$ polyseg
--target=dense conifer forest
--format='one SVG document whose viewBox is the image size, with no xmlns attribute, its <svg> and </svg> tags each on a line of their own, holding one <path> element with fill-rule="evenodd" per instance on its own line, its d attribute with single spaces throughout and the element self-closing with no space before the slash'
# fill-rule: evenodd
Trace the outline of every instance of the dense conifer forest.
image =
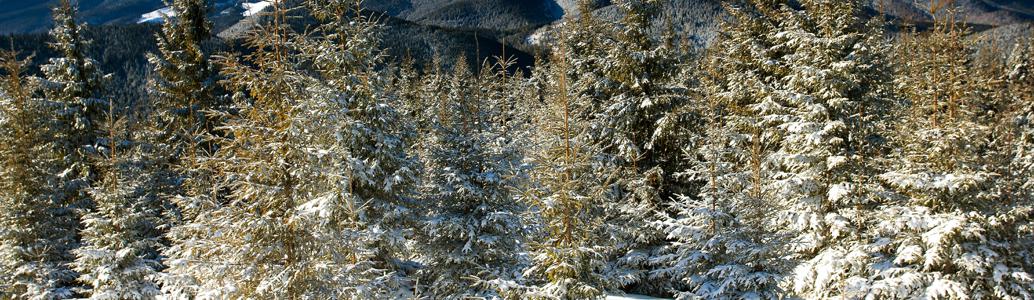
<svg viewBox="0 0 1034 300">
<path fill-rule="evenodd" d="M 663 18 L 663 0 L 620 0 L 621 20 L 612 23 L 591 13 L 571 15 L 558 24 L 532 67 L 505 51 L 420 59 L 392 49 L 382 20 L 354 0 L 277 0 L 240 45 L 214 41 L 208 0 L 169 0 L 170 17 L 159 24 L 88 29 L 79 19 L 74 1 L 62 0 L 53 9 L 53 27 L 47 34 L 9 40 L 0 56 L 0 299 L 598 299 L 627 293 L 679 299 L 1034 299 L 1034 37 L 990 45 L 977 43 L 951 1 L 930 1 L 931 24 L 901 29 L 860 0 L 726 0 L 716 39 L 703 49 Z M 580 11 L 591 11 L 594 1 L 580 0 Z"/>
</svg>

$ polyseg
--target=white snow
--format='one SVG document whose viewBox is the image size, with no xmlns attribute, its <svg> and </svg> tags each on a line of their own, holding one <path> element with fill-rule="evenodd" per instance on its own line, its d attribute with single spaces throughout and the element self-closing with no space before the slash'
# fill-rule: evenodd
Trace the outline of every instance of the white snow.
<svg viewBox="0 0 1034 300">
<path fill-rule="evenodd" d="M 252 16 L 262 12 L 272 4 L 271 1 L 261 1 L 254 3 L 242 3 L 242 7 L 246 10 L 241 14 L 246 17 Z"/>
<path fill-rule="evenodd" d="M 848 158 L 844 156 L 832 156 L 828 157 L 826 162 L 827 170 L 831 170 L 838 167 L 843 165 L 848 162 Z"/>
<path fill-rule="evenodd" d="M 648 296 L 632 294 L 626 294 L 621 296 L 615 295 L 608 295 L 605 300 L 650 300 L 655 299 L 659 300 L 662 299 L 666 299 L 664 298 L 657 298 Z"/>
<path fill-rule="evenodd" d="M 168 7 L 164 7 L 154 11 L 143 14 L 142 13 L 141 18 L 136 23 L 156 23 L 161 22 L 167 17 L 175 17 L 175 12 Z"/>
<path fill-rule="evenodd" d="M 544 44 L 550 41 L 551 37 L 549 36 L 549 32 L 544 30 L 538 30 L 527 36 L 526 41 L 530 44 L 535 45 L 539 45 Z"/>
<path fill-rule="evenodd" d="M 850 183 L 840 183 L 838 184 L 832 185 L 828 191 L 828 200 L 834 202 L 839 202 L 849 196 L 853 187 Z"/>
</svg>

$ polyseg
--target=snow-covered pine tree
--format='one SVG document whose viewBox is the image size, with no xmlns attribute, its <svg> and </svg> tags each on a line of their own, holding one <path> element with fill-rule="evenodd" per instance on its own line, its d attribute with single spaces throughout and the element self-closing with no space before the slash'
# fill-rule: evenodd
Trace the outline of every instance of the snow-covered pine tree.
<svg viewBox="0 0 1034 300">
<path fill-rule="evenodd" d="M 1003 173 L 1010 181 L 1008 190 L 1003 196 L 1017 216 L 1027 212 L 1027 217 L 1006 219 L 1012 223 L 1006 226 L 999 226 L 1006 234 L 999 239 L 1011 241 L 1010 252 L 1026 270 L 1034 270 L 1034 238 L 1034 221 L 1029 212 L 1034 206 L 1034 36 L 1027 40 L 1027 45 L 1017 45 L 1006 66 L 1006 79 L 1009 96 L 1013 98 L 1005 118 L 1010 134 L 1005 145 L 1008 161 Z"/>
<path fill-rule="evenodd" d="M 427 85 L 425 82 L 436 72 L 439 57 L 434 57 L 431 66 L 422 72 L 417 68 L 415 59 L 408 53 L 399 64 L 397 72 L 392 79 L 392 90 L 396 91 L 401 106 L 399 111 L 412 121 L 418 130 L 429 128 L 427 114 L 428 108 L 424 103 L 430 99 L 437 99 L 437 97 L 425 97 L 424 93 Z M 423 131 L 419 136 L 423 136 Z"/>
<path fill-rule="evenodd" d="M 188 220 L 200 210 L 213 208 L 215 202 L 208 172 L 198 165 L 201 160 L 214 152 L 214 143 L 209 141 L 217 122 L 209 111 L 218 109 L 221 103 L 214 95 L 216 79 L 210 60 L 202 45 L 210 37 L 211 23 L 206 19 L 210 8 L 207 0 L 173 0 L 166 4 L 171 8 L 161 30 L 156 36 L 158 53 L 147 54 L 148 61 L 153 67 L 154 75 L 150 83 L 154 100 L 152 104 L 154 119 L 153 140 L 155 155 L 166 161 L 159 165 L 162 177 L 169 177 L 163 192 L 177 205 L 177 210 L 166 214 L 181 216 Z"/>
<path fill-rule="evenodd" d="M 966 27 L 955 22 L 955 12 L 950 7 L 943 11 L 934 11 L 938 21 L 930 32 L 910 35 L 900 44 L 898 84 L 906 100 L 892 141 L 898 149 L 893 153 L 896 167 L 879 177 L 901 194 L 901 199 L 888 203 L 880 212 L 872 233 L 877 257 L 875 273 L 870 282 L 857 282 L 856 287 L 868 289 L 868 297 L 899 299 L 922 297 L 937 298 L 977 298 L 1022 299 L 1031 298 L 1034 283 L 1031 279 L 1029 254 L 1032 210 L 1028 206 L 1002 205 L 1011 201 L 988 187 L 1001 178 L 991 154 L 990 126 L 984 117 L 987 99 L 979 86 L 995 78 L 983 78 L 971 67 L 972 45 L 965 39 Z"/>
<path fill-rule="evenodd" d="M 52 136 L 56 126 L 51 107 L 45 100 L 33 97 L 39 87 L 36 82 L 25 78 L 23 74 L 27 61 L 20 60 L 14 52 L 1 52 L 0 57 L 4 75 L 0 79 L 0 162 L 3 166 L 0 170 L 0 249 L 0 299 L 60 299 L 73 297 L 72 285 L 76 275 L 66 264 L 73 258 L 67 251 L 70 244 L 74 243 L 75 227 L 70 227 L 68 208 L 62 196 L 63 182 L 59 176 L 62 157 Z"/>
<path fill-rule="evenodd" d="M 129 119 L 116 117 L 127 113 L 122 109 L 116 109 L 114 103 L 110 102 L 107 117 L 99 126 L 106 131 L 106 135 L 99 140 L 98 151 L 104 157 L 96 164 L 101 171 L 100 178 L 89 191 L 95 205 L 82 217 L 81 246 L 74 250 L 76 257 L 73 267 L 79 273 L 79 281 L 86 285 L 81 292 L 90 299 L 154 299 L 159 293 L 156 277 L 160 263 L 157 259 L 158 236 L 154 227 L 159 224 L 158 195 L 151 182 L 153 175 L 144 163 L 148 161 L 139 150 L 139 145 L 129 137 Z"/>
<path fill-rule="evenodd" d="M 866 151 L 871 151 L 873 113 L 879 109 L 883 89 L 881 33 L 857 18 L 860 2 L 802 1 L 803 11 L 794 8 L 786 2 L 752 1 L 743 6 L 728 6 L 733 22 L 723 26 L 722 35 L 708 62 L 714 68 L 704 77 L 703 92 L 710 100 L 709 140 L 695 156 L 699 162 L 685 174 L 706 183 L 697 199 L 683 197 L 680 217 L 667 222 L 670 236 L 677 241 L 673 250 L 682 255 L 668 255 L 669 267 L 659 272 L 676 272 L 700 296 L 719 298 L 778 294 L 780 275 L 790 272 L 780 253 L 785 249 L 804 261 L 794 287 L 797 293 L 808 294 L 814 287 L 820 293 L 837 293 L 838 284 L 862 271 L 866 256 L 852 227 L 862 224 L 873 185 L 871 166 L 864 165 Z M 719 234 L 700 234 L 708 226 L 725 225 Z M 678 230 L 697 232 L 681 239 Z M 778 211 L 780 215 L 768 215 L 768 211 Z"/>
<path fill-rule="evenodd" d="M 557 47 L 553 52 L 552 64 L 539 68 L 536 72 L 547 72 L 544 81 L 549 85 L 545 95 L 545 103 L 537 113 L 536 124 L 535 152 L 529 157 L 534 165 L 531 175 L 531 184 L 525 196 L 533 207 L 532 212 L 543 230 L 538 240 L 532 243 L 530 253 L 532 265 L 523 273 L 529 287 L 522 290 L 522 297 L 533 299 L 602 299 L 609 284 L 601 274 L 606 264 L 604 249 L 596 246 L 600 237 L 597 228 L 601 222 L 601 211 L 606 183 L 601 175 L 595 172 L 601 160 L 601 151 L 595 147 L 590 137 L 588 119 L 583 111 L 591 106 L 591 101 L 568 87 L 572 50 L 567 47 Z M 565 27 L 562 32 L 567 33 L 572 29 Z"/>
<path fill-rule="evenodd" d="M 403 98 L 402 108 L 412 119 L 416 127 L 416 134 L 421 137 L 429 136 L 433 128 L 434 117 L 438 110 L 428 109 L 435 100 L 447 97 L 449 80 L 450 76 L 443 68 L 442 58 L 437 54 L 435 54 L 424 70 L 424 74 L 420 78 L 418 95 L 411 98 Z M 419 141 L 413 145 L 416 149 L 416 154 L 422 157 L 427 157 L 426 149 L 422 148 L 427 144 Z"/>
<path fill-rule="evenodd" d="M 650 224 L 666 214 L 663 200 L 666 196 L 665 185 L 674 169 L 665 169 L 678 159 L 678 149 L 660 149 L 653 143 L 658 122 L 673 107 L 675 82 L 681 62 L 675 56 L 676 52 L 652 38 L 649 29 L 660 2 L 653 0 L 629 0 L 618 2 L 624 13 L 621 25 L 615 29 L 613 47 L 607 48 L 601 69 L 605 84 L 601 90 L 601 105 L 594 127 L 596 140 L 612 158 L 603 172 L 614 177 L 611 199 L 607 205 L 607 223 L 601 229 L 611 236 L 606 239 L 612 244 L 609 255 L 611 260 L 605 275 L 618 287 L 632 286 L 642 292 L 660 293 L 666 287 L 654 285 L 668 280 L 648 281 L 649 259 L 663 243 L 664 234 Z"/>
<path fill-rule="evenodd" d="M 876 177 L 878 173 L 875 156 L 882 147 L 877 130 L 884 114 L 890 107 L 888 99 L 889 81 L 886 58 L 888 51 L 880 18 L 868 21 L 862 18 L 865 4 L 860 1 L 800 1 L 802 9 L 797 10 L 784 3 L 777 16 L 780 25 L 772 37 L 774 46 L 769 49 L 778 55 L 778 87 L 769 94 L 783 110 L 774 133 L 780 137 L 776 151 L 769 156 L 778 174 L 769 185 L 782 210 L 773 226 L 789 237 L 788 246 L 792 257 L 803 261 L 793 271 L 792 288 L 795 293 L 804 297 L 858 297 L 857 284 L 867 279 L 869 252 L 863 230 L 868 228 L 872 210 L 884 193 Z"/>
<path fill-rule="evenodd" d="M 211 165 L 226 177 L 222 185 L 229 189 L 228 203 L 173 232 L 188 234 L 173 247 L 169 273 L 193 279 L 169 290 L 206 297 L 332 298 L 357 299 L 407 297 L 409 229 L 415 227 L 412 192 L 418 169 L 417 161 L 406 153 L 412 129 L 397 113 L 392 95 L 386 91 L 387 81 L 377 69 L 381 59 L 375 21 L 361 15 L 353 1 L 306 1 L 306 7 L 321 24 L 313 35 L 294 34 L 286 24 L 287 9 L 282 2 L 275 2 L 270 24 L 254 34 L 250 42 L 257 52 L 247 56 L 247 63 L 228 58 L 224 67 L 241 113 L 222 126 L 231 138 L 222 139 Z"/>
<path fill-rule="evenodd" d="M 481 109 L 491 111 L 485 119 L 489 126 L 496 127 L 495 133 L 502 143 L 514 148 L 514 151 L 522 152 L 525 147 L 519 146 L 530 138 L 529 125 L 531 123 L 529 109 L 537 105 L 537 99 L 524 75 L 524 71 L 516 68 L 517 60 L 511 57 L 500 56 L 484 60 L 475 80 L 478 89 L 477 98 L 481 100 L 477 106 Z M 507 55 L 504 48 L 503 55 Z"/>
<path fill-rule="evenodd" d="M 412 289 L 415 267 L 410 259 L 414 254 L 412 235 L 420 220 L 414 210 L 418 205 L 415 192 L 421 170 L 418 158 L 409 152 L 417 131 L 398 108 L 402 107 L 397 92 L 388 90 L 388 78 L 379 70 L 383 64 L 380 35 L 381 26 L 376 18 L 368 17 L 357 0 L 311 0 L 306 5 L 323 24 L 316 32 L 323 37 L 312 41 L 303 53 L 316 69 L 320 84 L 309 90 L 336 112 L 328 113 L 312 112 L 331 126 L 322 138 L 327 150 L 327 157 L 331 158 L 330 173 L 337 199 L 333 201 L 349 216 L 348 222 L 340 225 L 343 231 L 352 232 L 356 245 L 351 263 L 371 270 L 360 272 L 361 268 L 350 271 L 361 285 L 348 285 L 358 290 L 357 298 L 396 297 Z"/>
<path fill-rule="evenodd" d="M 785 246 L 772 227 L 775 212 L 780 208 L 772 186 L 777 172 L 770 157 L 779 140 L 772 116 L 779 116 L 780 111 L 764 101 L 771 101 L 770 93 L 777 84 L 771 68 L 758 62 L 775 60 L 774 53 L 754 50 L 770 47 L 771 41 L 767 39 L 778 28 L 773 15 L 777 6 L 766 6 L 761 2 L 741 6 L 727 5 L 731 18 L 721 26 L 722 35 L 705 56 L 704 71 L 700 73 L 701 114 L 705 119 L 703 140 L 698 148 L 694 143 L 687 143 L 684 152 L 690 167 L 676 175 L 693 182 L 702 182 L 698 195 L 681 195 L 671 205 L 676 215 L 658 222 L 672 242 L 662 253 L 652 260 L 658 267 L 652 276 L 672 279 L 679 298 L 733 299 L 738 298 L 776 298 L 783 293 L 779 283 L 787 270 L 788 262 L 782 258 Z"/>
<path fill-rule="evenodd" d="M 571 92 L 587 99 L 587 105 L 592 105 L 580 112 L 583 118 L 595 118 L 595 115 L 602 111 L 606 104 L 604 92 L 606 82 L 604 72 L 607 62 L 607 50 L 614 46 L 611 37 L 614 29 L 607 26 L 594 15 L 595 0 L 579 0 L 578 4 L 579 14 L 577 19 L 565 21 L 568 31 L 558 38 L 558 41 L 570 49 L 567 59 L 569 67 L 567 71 L 570 81 L 567 85 Z M 545 57 L 546 62 L 551 58 Z"/>
<path fill-rule="evenodd" d="M 193 221 L 174 228 L 170 234 L 174 242 L 168 251 L 167 273 L 178 280 L 164 282 L 163 290 L 172 297 L 300 299 L 305 298 L 349 298 L 349 288 L 359 287 L 340 275 L 348 270 L 347 260 L 354 257 L 339 252 L 347 249 L 329 228 L 347 215 L 338 213 L 326 214 L 331 208 L 316 207 L 315 213 L 306 205 L 328 191 L 319 171 L 318 156 L 308 142 L 313 135 L 329 134 L 325 131 L 314 132 L 300 123 L 314 116 L 301 103 L 313 99 L 307 89 L 315 80 L 296 69 L 302 60 L 300 36 L 292 32 L 286 23 L 286 3 L 274 1 L 268 22 L 250 36 L 248 44 L 256 50 L 245 57 L 246 63 L 233 55 L 222 61 L 228 86 L 234 93 L 235 107 L 241 113 L 230 118 L 219 129 L 227 132 L 226 137 L 218 140 L 218 152 L 205 164 L 222 175 L 216 186 L 227 189 L 226 203 L 212 210 L 203 210 Z"/>
<path fill-rule="evenodd" d="M 664 108 L 655 122 L 653 133 L 647 147 L 658 154 L 654 160 L 664 162 L 658 164 L 666 174 L 673 174 L 664 177 L 665 181 L 661 187 L 661 198 L 670 198 L 680 194 L 691 194 L 699 191 L 701 181 L 690 178 L 674 175 L 690 167 L 691 163 L 685 159 L 683 150 L 698 147 L 703 138 L 704 124 L 707 120 L 700 113 L 705 110 L 699 88 L 700 82 L 698 77 L 701 72 L 701 60 L 703 52 L 692 48 L 688 45 L 680 45 L 675 41 L 680 38 L 669 15 L 666 19 L 666 26 L 661 38 L 659 56 L 668 58 L 667 62 L 675 64 L 673 73 L 667 78 Z"/>
<path fill-rule="evenodd" d="M 906 165 L 882 176 L 901 190 L 906 182 L 895 183 L 913 176 L 933 176 L 935 172 L 957 173 L 957 177 L 944 182 L 945 191 L 937 191 L 937 187 L 916 181 L 910 184 L 923 191 L 916 204 L 934 208 L 952 209 L 972 204 L 974 199 L 963 195 L 975 196 L 981 190 L 976 186 L 989 180 L 992 175 L 981 170 L 979 166 L 984 163 L 978 149 L 970 144 L 984 140 L 989 130 L 985 124 L 976 124 L 975 119 L 980 99 L 973 99 L 968 92 L 977 85 L 970 80 L 969 64 L 972 58 L 972 48 L 962 37 L 968 29 L 952 22 L 946 14 L 954 14 L 950 12 L 937 12 L 939 23 L 930 33 L 913 32 L 899 43 L 897 80 L 901 96 L 908 101 L 908 109 L 898 125 L 899 129 L 893 137 L 902 149 L 899 160 L 906 160 Z M 946 198 L 968 198 L 965 203 L 958 201 L 939 203 Z M 900 172 L 910 168 L 912 172 Z M 965 177 L 960 173 L 967 169 Z M 936 148 L 940 151 L 926 151 Z"/>
<path fill-rule="evenodd" d="M 1034 192 L 1031 188 L 1032 169 L 1030 152 L 1034 147 L 1031 135 L 1032 92 L 1034 88 L 1030 76 L 1030 51 L 1034 50 L 1030 39 L 1014 44 L 1010 55 L 1002 55 L 1008 51 L 994 42 L 982 45 L 976 44 L 972 46 L 976 54 L 968 67 L 972 77 L 981 80 L 969 90 L 969 96 L 978 100 L 975 121 L 990 126 L 987 149 L 981 154 L 987 162 L 981 167 L 995 174 L 994 184 L 988 185 L 985 193 L 992 195 L 992 210 L 986 212 L 992 217 L 985 220 L 1002 224 L 991 223 L 983 234 L 988 241 L 992 241 L 996 251 L 1009 253 L 1009 260 L 1028 272 L 1034 269 L 1034 239 L 1028 238 L 1034 235 Z"/>
<path fill-rule="evenodd" d="M 76 210 L 91 205 L 86 189 L 97 171 L 87 158 L 94 152 L 96 123 L 102 116 L 104 101 L 98 98 L 104 83 L 109 78 L 98 71 L 98 63 L 86 56 L 86 46 L 90 43 L 82 35 L 83 28 L 76 18 L 76 8 L 70 0 L 62 0 L 52 11 L 55 26 L 50 32 L 50 46 L 59 54 L 40 67 L 45 76 L 40 86 L 46 99 L 45 107 L 51 114 L 46 114 L 44 120 L 54 120 L 49 140 L 58 157 L 51 165 L 58 168 L 56 180 L 47 184 L 55 188 L 52 192 L 61 207 L 53 207 L 47 217 L 51 232 L 64 234 L 66 236 L 50 236 L 48 243 L 50 257 L 44 258 L 41 267 L 56 267 L 63 270 L 51 274 L 72 278 L 52 277 L 41 273 L 35 280 L 47 280 L 52 282 L 35 287 L 40 288 L 28 292 L 27 297 L 46 297 L 59 298 L 68 297 L 72 282 L 66 279 L 74 279 L 75 275 L 67 265 L 74 256 L 69 252 L 77 246 L 78 238 L 76 234 L 79 224 Z"/>
<path fill-rule="evenodd" d="M 424 168 L 428 174 L 422 203 L 427 209 L 427 218 L 419 228 L 422 243 L 420 251 L 427 263 L 426 274 L 429 297 L 437 299 L 455 299 L 467 297 L 496 297 L 497 288 L 482 283 L 488 281 L 512 280 L 518 266 L 518 255 L 522 247 L 524 227 L 521 221 L 522 206 L 514 197 L 515 187 L 519 183 L 520 159 L 517 150 L 502 134 L 500 124 L 492 120 L 500 113 L 493 103 L 499 98 L 491 98 L 492 88 L 479 92 L 484 86 L 492 86 L 490 82 L 477 83 L 462 55 L 454 67 L 448 98 L 433 100 L 436 104 L 431 109 L 436 112 L 431 136 L 425 141 L 427 152 Z M 494 69 L 486 65 L 480 73 L 494 74 Z M 488 76 L 478 75 L 484 80 Z"/>
<path fill-rule="evenodd" d="M 608 87 L 604 66 L 608 64 L 608 50 L 615 46 L 612 37 L 615 29 L 595 17 L 596 0 L 578 0 L 579 14 L 577 20 L 567 20 L 559 32 L 558 43 L 543 65 L 548 66 L 536 70 L 540 92 L 540 102 L 531 112 L 534 131 L 533 149 L 528 158 L 534 165 L 531 175 L 532 193 L 524 195 L 533 204 L 535 216 L 526 222 L 540 225 L 543 231 L 531 253 L 532 264 L 525 272 L 525 276 L 538 285 L 528 294 L 541 299 L 599 298 L 614 286 L 615 281 L 603 274 L 608 268 L 607 256 L 616 252 L 607 239 L 607 228 L 603 227 L 604 205 L 608 196 L 606 185 L 611 185 L 604 175 L 612 171 L 605 161 L 609 160 L 593 136 L 592 125 L 610 102 L 605 92 Z"/>
<path fill-rule="evenodd" d="M 1026 45 L 1020 44 L 1015 47 L 1006 66 L 1006 80 L 1009 93 L 1012 98 L 1011 112 L 1007 116 L 1007 120 L 1012 130 L 1011 144 L 1005 147 L 1010 149 L 1009 153 L 1010 165 L 1007 173 L 1013 178 L 1020 181 L 1013 183 L 1016 199 L 1034 199 L 1034 36 L 1028 40 Z"/>
<path fill-rule="evenodd" d="M 217 105 L 213 92 L 215 80 L 210 60 L 202 48 L 202 43 L 210 38 L 211 23 L 206 19 L 209 8 L 207 0 L 173 0 L 169 5 L 169 14 L 162 26 L 161 32 L 157 34 L 158 53 L 148 54 L 148 60 L 154 67 L 155 76 L 152 80 L 151 86 L 161 105 L 159 110 L 163 123 L 169 124 L 169 130 L 183 157 L 189 157 L 200 151 L 206 150 L 205 144 L 196 140 L 207 131 L 211 131 L 211 123 L 203 112 Z"/>
<path fill-rule="evenodd" d="M 90 43 L 83 35 L 83 26 L 78 23 L 76 13 L 77 9 L 70 0 L 62 0 L 53 10 L 54 27 L 50 32 L 51 41 L 50 46 L 58 53 L 58 57 L 50 58 L 48 63 L 40 67 L 45 76 L 43 87 L 46 98 L 57 106 L 56 110 L 60 124 L 63 129 L 58 131 L 55 137 L 64 157 L 63 165 L 66 169 L 62 176 L 64 180 L 66 203 L 71 206 L 89 205 L 86 190 L 96 171 L 87 158 L 95 152 L 96 134 L 106 109 L 106 101 L 98 97 L 109 77 L 101 73 L 98 62 L 86 56 L 86 48 Z"/>
<path fill-rule="evenodd" d="M 701 159 L 695 167 L 680 175 L 707 178 L 698 197 L 680 196 L 672 206 L 676 213 L 672 218 L 658 222 L 673 242 L 651 262 L 658 266 L 650 275 L 656 278 L 671 278 L 679 299 L 734 299 L 755 298 L 760 299 L 779 298 L 783 290 L 778 286 L 788 264 L 783 257 L 783 244 L 770 228 L 774 201 L 771 192 L 764 187 L 764 183 L 771 181 L 772 174 L 763 160 L 767 150 L 761 135 L 735 134 L 733 127 L 709 126 L 707 137 L 709 142 L 697 150 Z M 714 111 L 722 111 L 717 105 Z"/>
</svg>

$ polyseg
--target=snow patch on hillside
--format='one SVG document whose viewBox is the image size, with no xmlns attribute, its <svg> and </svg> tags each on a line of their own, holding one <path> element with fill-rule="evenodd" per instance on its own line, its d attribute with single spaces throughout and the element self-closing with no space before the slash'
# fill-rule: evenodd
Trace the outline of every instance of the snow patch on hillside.
<svg viewBox="0 0 1034 300">
<path fill-rule="evenodd" d="M 159 23 L 163 21 L 167 17 L 175 17 L 175 12 L 168 7 L 165 7 L 151 12 L 149 12 L 141 15 L 141 16 L 137 23 Z"/>
<path fill-rule="evenodd" d="M 547 44 L 551 42 L 552 40 L 551 32 L 548 30 L 537 30 L 531 34 L 526 38 L 526 42 L 529 44 L 538 46 Z"/>
<path fill-rule="evenodd" d="M 270 6 L 272 5 L 271 1 L 260 1 L 255 3 L 242 3 L 242 7 L 246 10 L 241 14 L 246 17 L 252 16 L 260 13 Z"/>
</svg>

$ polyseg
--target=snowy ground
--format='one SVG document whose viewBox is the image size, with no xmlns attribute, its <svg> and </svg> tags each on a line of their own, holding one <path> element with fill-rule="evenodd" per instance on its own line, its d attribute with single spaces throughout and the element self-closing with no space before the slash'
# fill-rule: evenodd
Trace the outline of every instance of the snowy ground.
<svg viewBox="0 0 1034 300">
<path fill-rule="evenodd" d="M 647 296 L 631 294 L 624 294 L 626 295 L 619 296 L 613 295 L 607 296 L 606 300 L 652 300 L 657 299 L 655 300 L 666 299 L 664 298 L 656 298 Z"/>
<path fill-rule="evenodd" d="M 261 1 L 254 3 L 243 3 L 242 6 L 245 10 L 242 15 L 246 17 L 250 16 L 255 15 L 261 12 L 271 5 L 271 1 Z"/>
<path fill-rule="evenodd" d="M 163 21 L 165 17 L 174 17 L 175 13 L 169 7 L 165 7 L 148 13 L 142 14 L 140 18 L 137 23 L 159 23 Z"/>
</svg>

